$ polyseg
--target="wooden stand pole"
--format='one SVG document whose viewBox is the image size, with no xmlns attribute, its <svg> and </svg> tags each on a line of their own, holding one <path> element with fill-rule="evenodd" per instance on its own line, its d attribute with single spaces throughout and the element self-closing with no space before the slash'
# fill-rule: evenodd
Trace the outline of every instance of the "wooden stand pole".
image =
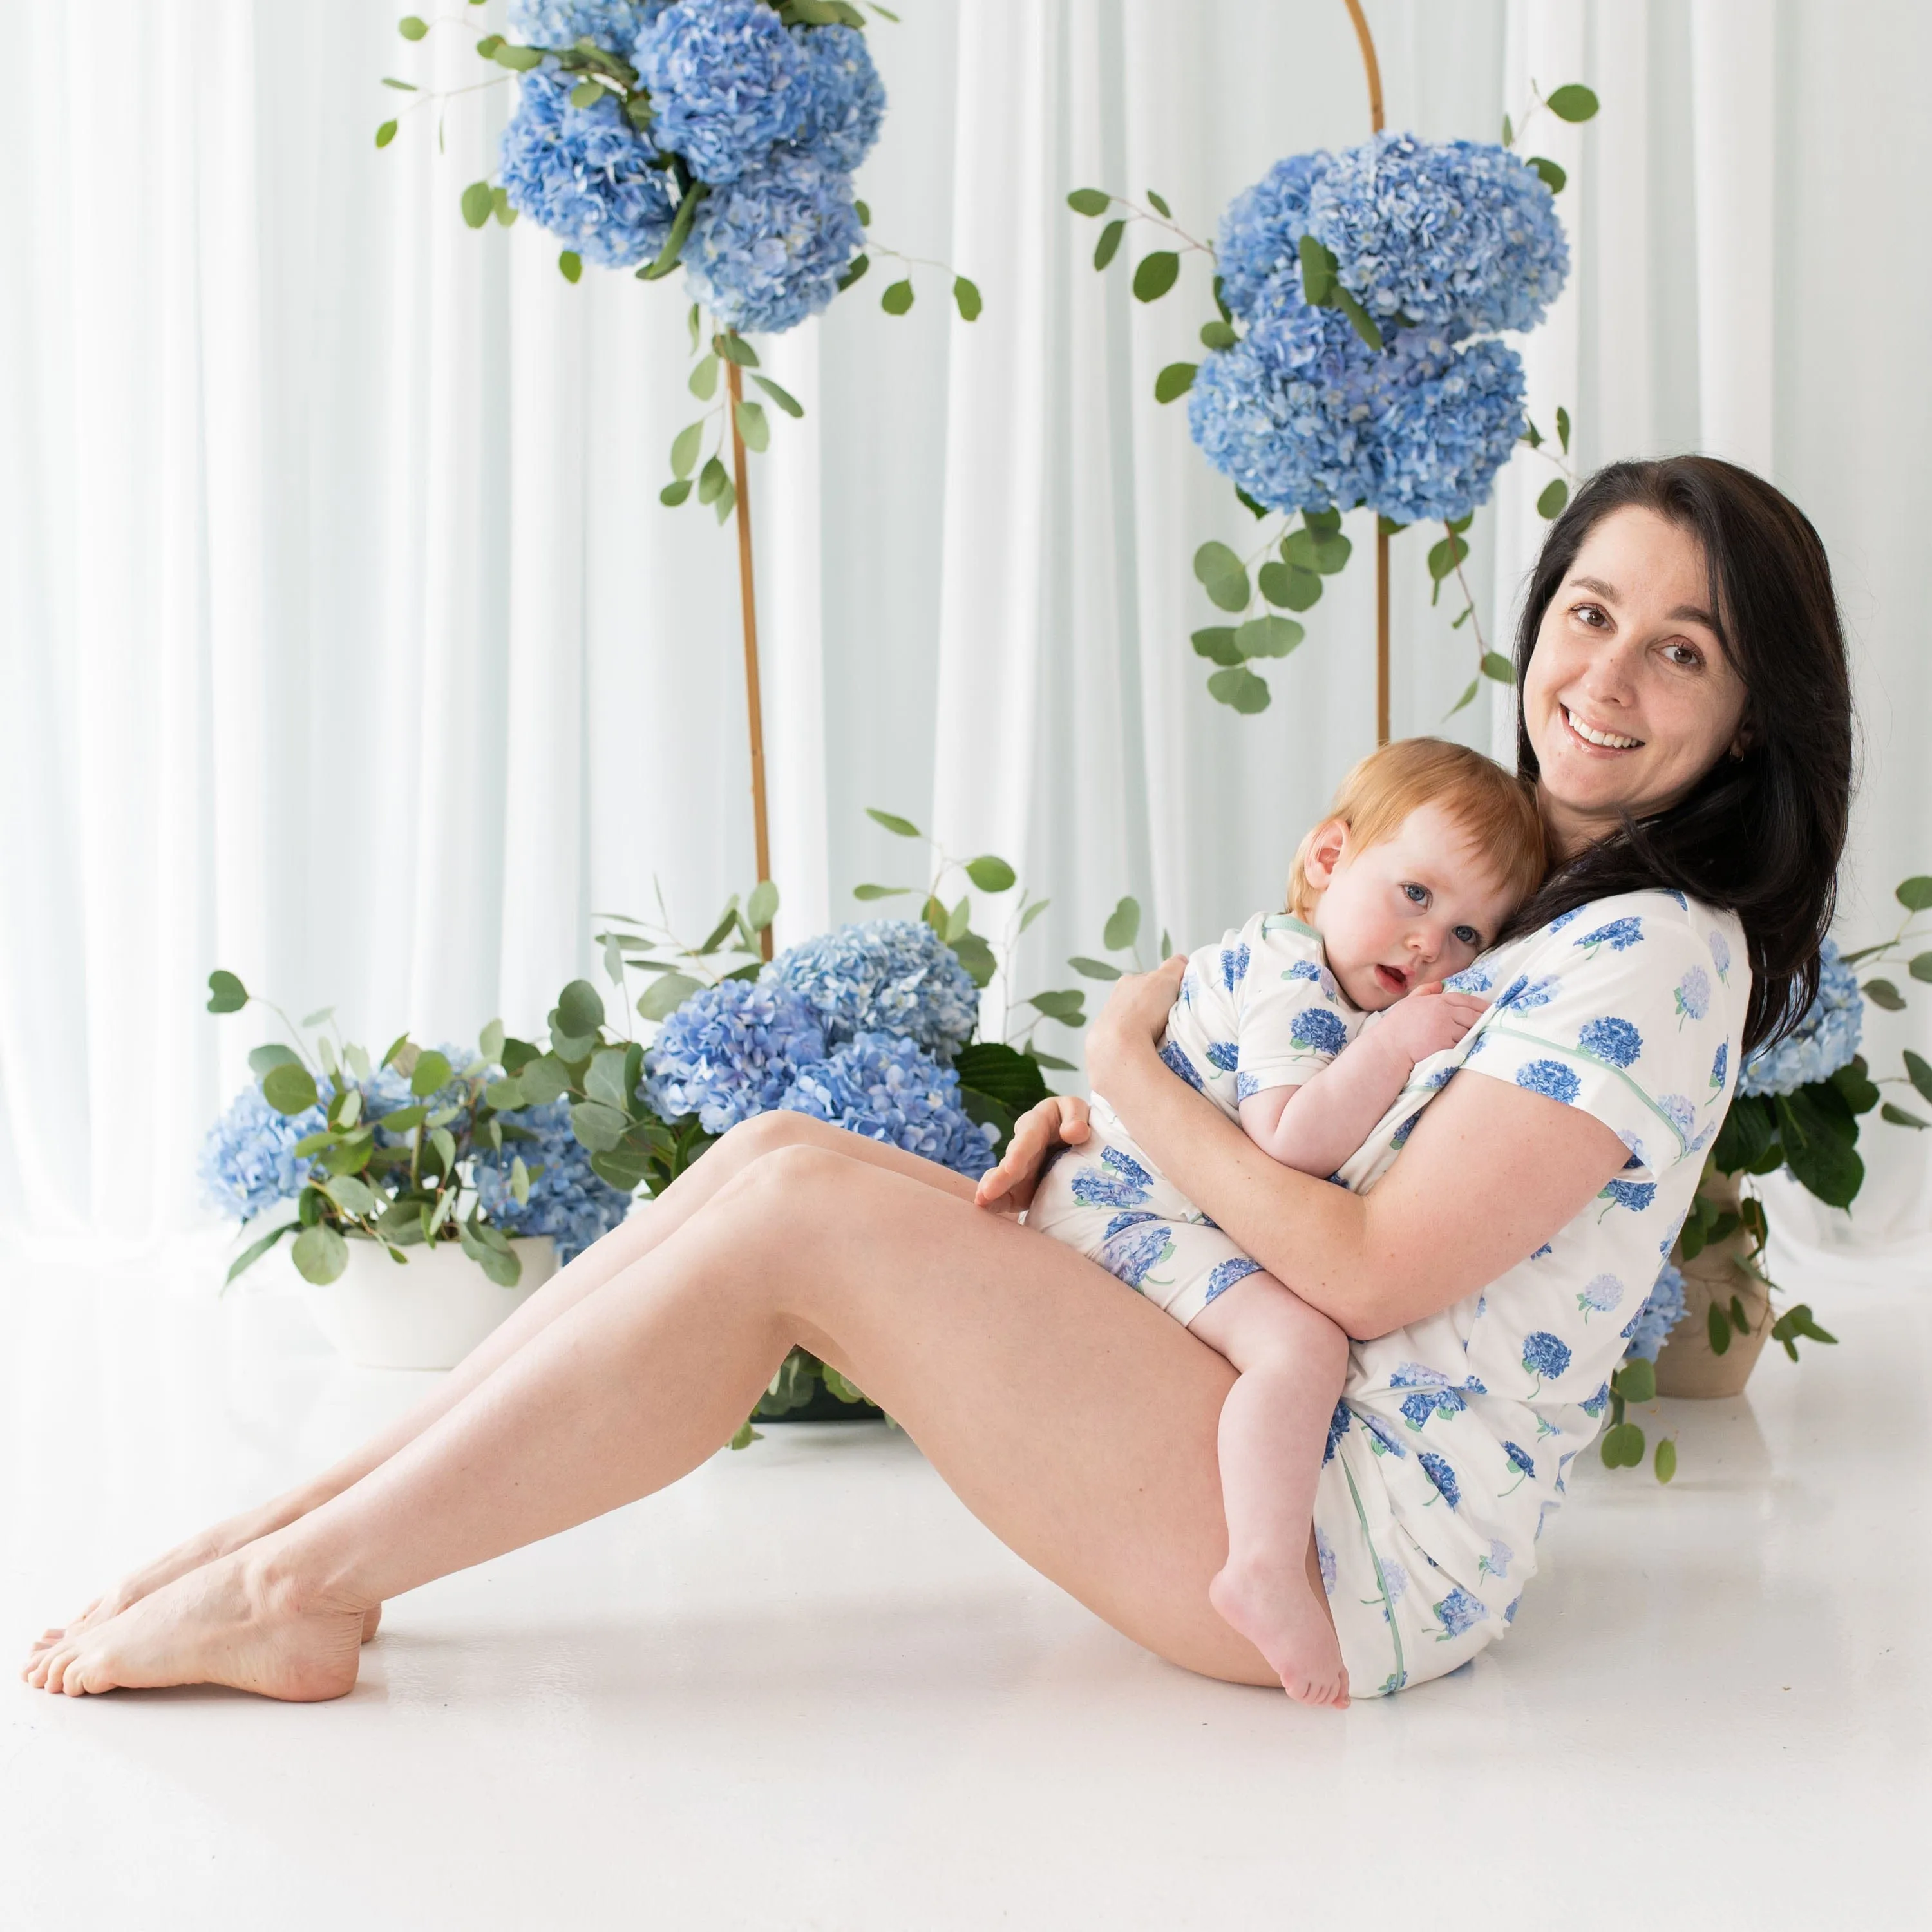
<svg viewBox="0 0 1932 1932">
<path fill-rule="evenodd" d="M 1376 551 L 1376 580 L 1377 744 L 1379 747 L 1390 742 L 1390 632 L 1388 538 L 1378 520 Z M 1359 44 L 1366 71 L 1372 132 L 1379 133 L 1384 127 L 1384 115 L 1379 67 L 1370 31 L 1360 0 L 1345 0 Z"/>
<path fill-rule="evenodd" d="M 737 406 L 742 396 L 742 376 L 738 364 L 726 360 L 734 472 L 735 508 L 738 542 L 757 878 L 760 883 L 770 878 L 770 855 L 752 548 L 746 448 L 738 427 Z M 772 929 L 768 924 L 760 934 L 762 956 L 769 962 L 773 953 Z"/>
</svg>

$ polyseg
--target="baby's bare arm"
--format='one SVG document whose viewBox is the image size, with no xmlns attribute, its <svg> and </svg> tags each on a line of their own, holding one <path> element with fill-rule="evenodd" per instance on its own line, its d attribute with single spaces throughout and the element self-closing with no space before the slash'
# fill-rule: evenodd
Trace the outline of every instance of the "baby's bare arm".
<svg viewBox="0 0 1932 1932">
<path fill-rule="evenodd" d="M 1241 1126 L 1253 1143 L 1282 1164 L 1319 1178 L 1331 1174 L 1360 1145 L 1400 1094 L 1418 1061 L 1457 1042 L 1487 1004 L 1467 994 L 1444 994 L 1434 986 L 1418 990 L 1348 1046 L 1333 1062 L 1298 1086 L 1268 1089 L 1240 1102 Z"/>
</svg>

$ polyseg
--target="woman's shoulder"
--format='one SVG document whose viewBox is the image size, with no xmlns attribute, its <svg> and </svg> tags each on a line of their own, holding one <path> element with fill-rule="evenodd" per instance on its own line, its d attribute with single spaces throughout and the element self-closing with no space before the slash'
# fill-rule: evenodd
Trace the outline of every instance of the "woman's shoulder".
<svg viewBox="0 0 1932 1932">
<path fill-rule="evenodd" d="M 1730 986 L 1743 975 L 1745 935 L 1736 914 L 1669 888 L 1657 887 L 1609 895 L 1573 908 L 1520 940 L 1515 962 L 1520 972 L 1534 962 L 1546 970 L 1592 968 L 1592 976 L 1648 980 L 1664 974 L 1701 972 Z"/>
</svg>

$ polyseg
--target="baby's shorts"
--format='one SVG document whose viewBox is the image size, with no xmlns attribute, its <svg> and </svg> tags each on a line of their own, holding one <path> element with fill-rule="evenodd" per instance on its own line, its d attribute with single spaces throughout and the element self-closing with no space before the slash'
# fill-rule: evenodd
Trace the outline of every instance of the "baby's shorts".
<svg viewBox="0 0 1932 1932">
<path fill-rule="evenodd" d="M 1091 1118 L 1092 1136 L 1085 1144 L 1062 1150 L 1045 1174 L 1026 1216 L 1027 1225 L 1076 1248 L 1186 1325 L 1232 1283 L 1263 1270 L 1162 1175 L 1127 1137 L 1104 1103 L 1096 1099 Z"/>
</svg>

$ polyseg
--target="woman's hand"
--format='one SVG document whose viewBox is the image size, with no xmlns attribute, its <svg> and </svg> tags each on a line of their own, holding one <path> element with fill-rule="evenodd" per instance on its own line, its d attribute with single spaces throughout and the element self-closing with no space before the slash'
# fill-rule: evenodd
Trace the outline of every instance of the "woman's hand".
<svg viewBox="0 0 1932 1932">
<path fill-rule="evenodd" d="M 1163 1035 L 1169 1011 L 1178 998 L 1187 964 L 1185 956 L 1175 955 L 1150 972 L 1124 976 L 1113 985 L 1105 1006 L 1096 1018 L 1088 1036 L 1087 1055 L 1089 1077 L 1096 1090 L 1108 1093 L 1112 1072 L 1126 1057 L 1146 1053 Z"/>
<path fill-rule="evenodd" d="M 1030 1205 L 1045 1161 L 1055 1147 L 1083 1143 L 1090 1135 L 1088 1102 L 1076 1095 L 1053 1095 L 1030 1109 L 1016 1122 L 1007 1150 L 998 1165 L 981 1176 L 976 1193 L 976 1205 L 998 1212 L 1016 1214 Z"/>
</svg>

